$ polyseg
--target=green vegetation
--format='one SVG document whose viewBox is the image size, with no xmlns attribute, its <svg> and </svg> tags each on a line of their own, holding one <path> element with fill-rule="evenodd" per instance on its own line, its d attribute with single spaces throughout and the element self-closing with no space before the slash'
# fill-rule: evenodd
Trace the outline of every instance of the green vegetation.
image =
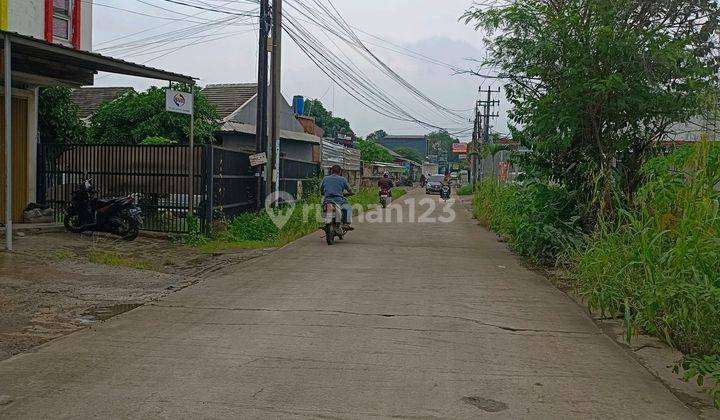
<svg viewBox="0 0 720 420">
<path fill-rule="evenodd" d="M 80 144 L 86 142 L 87 129 L 78 116 L 78 106 L 73 102 L 70 88 L 59 86 L 42 89 L 40 96 L 38 110 L 38 131 L 41 143 L 61 143 Z"/>
<path fill-rule="evenodd" d="M 412 161 L 420 163 L 425 160 L 424 156 L 420 156 L 420 155 L 415 149 L 404 147 L 400 147 L 394 151 L 404 158 Z"/>
<path fill-rule="evenodd" d="M 494 179 L 485 179 L 478 183 L 474 198 L 474 210 L 476 218 L 484 225 L 506 237 L 514 250 L 538 263 L 553 263 L 561 252 L 574 248 L 582 243 L 582 234 L 578 221 L 575 204 L 568 191 L 558 186 L 539 183 L 530 183 L 523 186 L 499 182 Z"/>
<path fill-rule="evenodd" d="M 675 124 L 685 123 L 694 117 L 717 116 L 718 55 L 714 38 L 720 24 L 720 6 L 717 2 L 616 0 L 580 1 L 529 0 L 493 5 L 476 4 L 463 17 L 488 36 L 489 56 L 482 64 L 499 70 L 499 77 L 508 81 L 504 91 L 511 104 L 510 127 L 513 139 L 529 151 L 511 158 L 523 174 L 514 185 L 486 179 L 475 193 L 475 214 L 483 223 L 507 237 L 513 248 L 537 262 L 552 263 L 560 259 L 591 308 L 625 319 L 629 338 L 638 331 L 654 334 L 688 355 L 681 365 L 687 379 L 719 378 L 720 330 L 720 198 L 716 189 L 720 181 L 719 147 L 703 143 L 662 156 L 657 144 Z M 716 404 L 720 404 L 720 387 L 711 385 Z"/>
<path fill-rule="evenodd" d="M 355 142 L 357 147 L 361 153 L 361 159 L 366 162 L 392 162 L 395 160 L 389 151 L 372 141 L 359 139 Z"/>
<path fill-rule="evenodd" d="M 457 190 L 457 194 L 461 196 L 468 196 L 473 195 L 473 188 L 471 184 L 468 184 L 464 185 L 458 189 Z"/>
<path fill-rule="evenodd" d="M 175 145 L 179 143 L 175 140 L 173 140 L 162 137 L 154 136 L 156 137 L 149 137 L 143 140 L 140 144 L 143 145 Z"/>
<path fill-rule="evenodd" d="M 167 88 L 151 87 L 148 91 L 139 93 L 130 92 L 112 101 L 101 105 L 97 112 L 91 116 L 88 134 L 89 142 L 99 144 L 139 144 L 149 137 L 161 137 L 179 143 L 187 143 L 189 138 L 189 116 L 165 111 L 166 92 Z M 195 86 L 194 95 L 195 121 L 195 140 L 197 144 L 212 142 L 217 128 L 217 121 L 219 117 L 214 107 L 202 94 L 199 88 Z M 177 84 L 172 88 L 189 92 L 190 86 Z"/>
<path fill-rule="evenodd" d="M 307 116 L 315 118 L 316 125 L 325 131 L 325 136 L 334 138 L 339 134 L 351 134 L 352 132 L 350 124 L 346 119 L 333 116 L 332 112 L 327 110 L 320 100 L 314 99 L 305 99 L 304 114 Z"/>
<path fill-rule="evenodd" d="M 230 249 L 252 249 L 280 247 L 318 230 L 321 210 L 321 199 L 318 193 L 306 195 L 296 206 L 286 208 L 285 211 L 292 211 L 286 224 L 279 228 L 274 224 L 267 212 L 241 214 L 229 221 L 227 230 L 223 232 L 217 232 L 213 238 L 207 238 L 199 234 L 191 234 L 186 237 L 185 243 L 191 246 L 196 246 L 207 252 L 217 252 Z M 362 206 L 366 210 L 378 205 L 378 188 L 361 189 L 356 195 L 349 198 L 350 204 Z M 399 198 L 407 192 L 401 188 L 394 188 L 391 192 L 393 198 Z"/>
<path fill-rule="evenodd" d="M 153 267 L 149 261 L 143 260 L 122 255 L 118 252 L 96 250 L 88 254 L 88 261 L 92 263 L 101 264 L 110 266 L 125 267 L 142 270 L 149 270 Z"/>
</svg>

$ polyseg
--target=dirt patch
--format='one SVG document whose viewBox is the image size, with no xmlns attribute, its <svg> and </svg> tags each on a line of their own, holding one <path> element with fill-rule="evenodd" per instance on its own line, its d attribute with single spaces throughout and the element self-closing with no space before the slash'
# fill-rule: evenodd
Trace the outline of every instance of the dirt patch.
<svg viewBox="0 0 720 420">
<path fill-rule="evenodd" d="M 78 235 L 63 233 L 24 236 L 16 240 L 14 254 L 0 253 L 0 361 L 48 341 L 109 318 L 215 275 L 240 263 L 266 254 L 272 250 L 242 250 L 210 254 L 163 239 L 141 237 L 132 243 L 101 235 Z"/>
</svg>

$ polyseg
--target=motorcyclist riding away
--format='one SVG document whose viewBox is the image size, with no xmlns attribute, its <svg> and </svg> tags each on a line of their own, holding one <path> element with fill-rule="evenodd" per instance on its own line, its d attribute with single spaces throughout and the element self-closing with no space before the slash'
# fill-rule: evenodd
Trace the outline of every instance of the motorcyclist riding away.
<svg viewBox="0 0 720 420">
<path fill-rule="evenodd" d="M 351 224 L 352 208 L 348 202 L 346 197 L 354 194 L 348 182 L 342 175 L 342 168 L 338 165 L 334 165 L 331 169 L 331 174 L 323 179 L 321 185 L 321 192 L 323 196 L 323 204 L 328 203 L 333 203 L 341 208 L 343 229 L 347 230 L 352 230 Z"/>
<path fill-rule="evenodd" d="M 393 181 L 391 180 L 388 172 L 385 172 L 383 176 L 378 182 L 378 186 L 380 189 L 380 194 L 384 191 L 390 191 L 394 186 Z"/>
</svg>

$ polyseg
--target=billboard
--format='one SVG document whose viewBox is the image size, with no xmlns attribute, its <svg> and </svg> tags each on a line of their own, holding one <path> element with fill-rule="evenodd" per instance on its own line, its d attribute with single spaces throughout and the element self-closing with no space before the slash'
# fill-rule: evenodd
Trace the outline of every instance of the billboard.
<svg viewBox="0 0 720 420">
<path fill-rule="evenodd" d="M 468 144 L 466 143 L 454 143 L 452 149 L 453 153 L 463 154 L 467 154 L 468 152 Z"/>
</svg>

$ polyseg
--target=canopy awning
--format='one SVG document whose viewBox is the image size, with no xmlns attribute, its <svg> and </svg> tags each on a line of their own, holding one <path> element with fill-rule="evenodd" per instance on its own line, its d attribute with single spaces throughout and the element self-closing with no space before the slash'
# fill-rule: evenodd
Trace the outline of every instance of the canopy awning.
<svg viewBox="0 0 720 420">
<path fill-rule="evenodd" d="M 0 31 L 0 40 L 9 39 L 12 44 L 12 67 L 13 73 L 17 73 L 16 79 L 22 79 L 41 84 L 64 84 L 80 86 L 94 84 L 94 75 L 100 72 L 106 72 L 160 80 L 189 83 L 193 83 L 194 79 L 189 76 L 162 70 L 109 57 L 100 54 L 84 51 L 11 32 Z"/>
</svg>

